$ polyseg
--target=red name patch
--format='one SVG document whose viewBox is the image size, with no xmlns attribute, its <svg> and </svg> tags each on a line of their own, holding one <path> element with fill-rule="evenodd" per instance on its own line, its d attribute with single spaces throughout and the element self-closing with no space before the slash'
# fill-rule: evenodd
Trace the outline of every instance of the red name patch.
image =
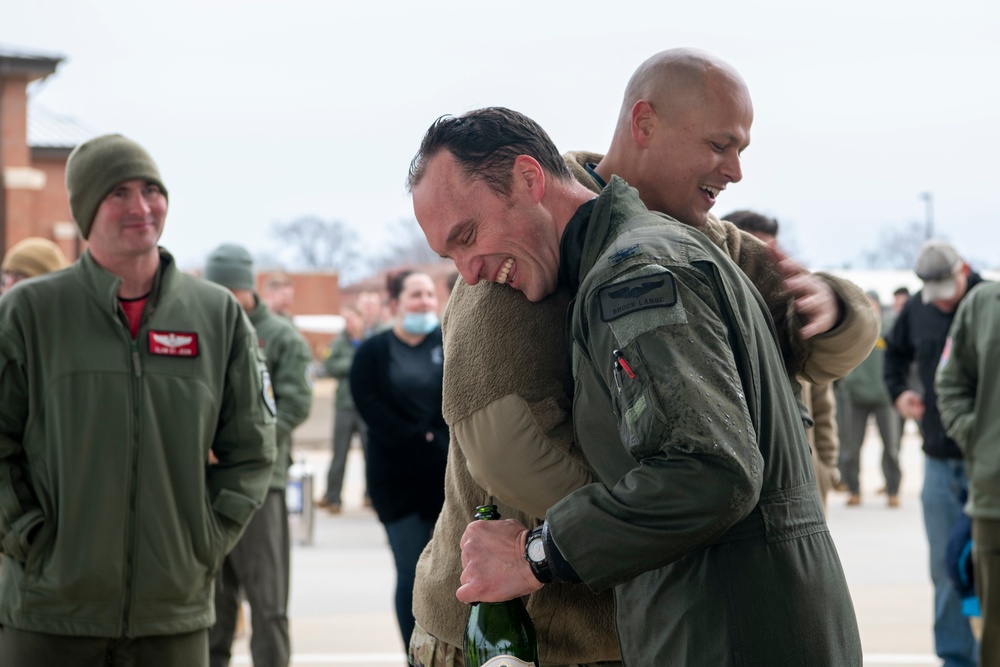
<svg viewBox="0 0 1000 667">
<path fill-rule="evenodd" d="M 189 357 L 198 357 L 198 334 L 191 332 L 181 332 L 149 331 L 149 353 L 157 355 Z"/>
</svg>

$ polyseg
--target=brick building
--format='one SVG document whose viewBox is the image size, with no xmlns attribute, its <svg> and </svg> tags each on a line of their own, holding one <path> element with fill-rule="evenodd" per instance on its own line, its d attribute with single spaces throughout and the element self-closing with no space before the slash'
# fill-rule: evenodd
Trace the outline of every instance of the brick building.
<svg viewBox="0 0 1000 667">
<path fill-rule="evenodd" d="M 12 245 L 27 237 L 36 236 L 52 240 L 59 245 L 68 259 L 72 260 L 79 256 L 84 244 L 71 217 L 65 183 L 65 167 L 67 158 L 75 145 L 96 134 L 70 117 L 55 115 L 30 102 L 30 89 L 54 73 L 64 58 L 57 56 L 24 53 L 0 46 L 0 176 L 0 257 Z"/>
<path fill-rule="evenodd" d="M 100 133 L 70 117 L 51 113 L 31 100 L 32 90 L 55 73 L 65 58 L 60 56 L 32 53 L 0 45 L 0 257 L 14 244 L 27 237 L 41 237 L 57 242 L 70 262 L 79 257 L 85 247 L 71 216 L 65 182 L 66 162 L 74 147 Z M 386 271 L 353 285 L 341 286 L 336 272 L 287 273 L 295 290 L 291 311 L 318 358 L 342 325 L 339 315 L 343 304 L 353 303 L 361 290 L 374 290 L 385 296 Z M 448 296 L 448 280 L 455 270 L 451 261 L 414 267 L 431 275 L 436 282 L 442 311 Z M 262 270 L 257 277 L 258 292 L 262 291 L 265 280 L 275 271 Z"/>
</svg>

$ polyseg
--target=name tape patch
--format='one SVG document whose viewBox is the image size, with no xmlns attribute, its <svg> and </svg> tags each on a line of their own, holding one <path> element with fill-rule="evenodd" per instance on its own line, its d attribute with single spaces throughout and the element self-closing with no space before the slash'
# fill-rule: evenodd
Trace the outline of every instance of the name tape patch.
<svg viewBox="0 0 1000 667">
<path fill-rule="evenodd" d="M 175 356 L 193 358 L 198 356 L 198 334 L 193 332 L 150 331 L 148 337 L 148 347 L 150 354 L 168 356 Z"/>
<path fill-rule="evenodd" d="M 670 307 L 677 303 L 676 285 L 672 274 L 665 272 L 658 274 L 640 277 L 603 288 L 598 293 L 600 304 L 602 321 L 610 322 L 630 313 L 649 308 Z"/>
</svg>

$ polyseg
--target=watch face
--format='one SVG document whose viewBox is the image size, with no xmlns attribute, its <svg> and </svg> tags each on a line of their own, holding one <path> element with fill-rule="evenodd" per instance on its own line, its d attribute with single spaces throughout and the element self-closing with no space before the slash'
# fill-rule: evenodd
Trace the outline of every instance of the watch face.
<svg viewBox="0 0 1000 667">
<path fill-rule="evenodd" d="M 529 541 L 527 548 L 527 554 L 530 561 L 537 563 L 545 562 L 544 542 L 540 536 Z"/>
</svg>

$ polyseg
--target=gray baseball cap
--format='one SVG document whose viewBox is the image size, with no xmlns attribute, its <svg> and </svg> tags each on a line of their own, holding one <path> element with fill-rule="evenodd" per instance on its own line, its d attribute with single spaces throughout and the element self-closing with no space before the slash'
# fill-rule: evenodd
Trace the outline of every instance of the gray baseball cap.
<svg viewBox="0 0 1000 667">
<path fill-rule="evenodd" d="M 946 241 L 934 239 L 924 243 L 918 254 L 914 270 L 918 277 L 923 281 L 922 296 L 922 302 L 927 303 L 938 300 L 949 300 L 954 297 L 957 289 L 956 277 L 961 273 L 964 262 L 954 247 Z"/>
</svg>

